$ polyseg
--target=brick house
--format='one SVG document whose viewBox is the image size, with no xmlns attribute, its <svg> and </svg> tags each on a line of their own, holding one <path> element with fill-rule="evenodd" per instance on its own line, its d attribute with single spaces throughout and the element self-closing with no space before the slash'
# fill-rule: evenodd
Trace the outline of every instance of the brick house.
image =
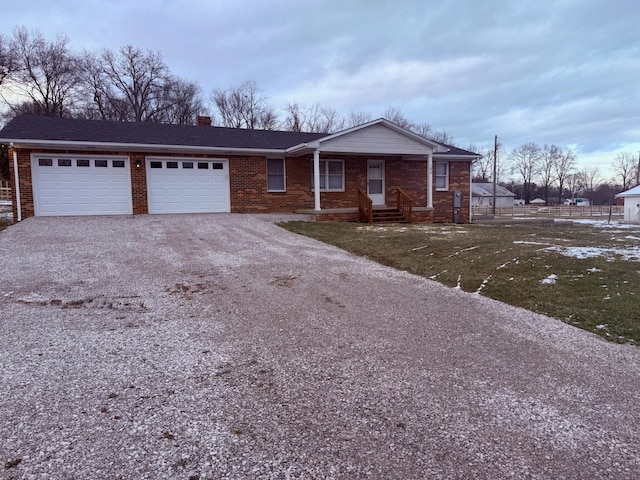
<svg viewBox="0 0 640 480">
<path fill-rule="evenodd" d="M 209 117 L 199 117 L 197 125 L 175 125 L 29 116 L 17 116 L 0 131 L 0 142 L 9 145 L 14 217 L 16 222 L 32 216 L 169 213 L 227 212 L 244 213 L 293 212 L 313 214 L 317 220 L 367 220 L 367 212 L 397 207 L 414 221 L 440 222 L 469 221 L 471 196 L 471 164 L 478 154 L 428 140 L 385 120 L 380 119 L 333 134 L 253 130 L 212 127 Z"/>
</svg>

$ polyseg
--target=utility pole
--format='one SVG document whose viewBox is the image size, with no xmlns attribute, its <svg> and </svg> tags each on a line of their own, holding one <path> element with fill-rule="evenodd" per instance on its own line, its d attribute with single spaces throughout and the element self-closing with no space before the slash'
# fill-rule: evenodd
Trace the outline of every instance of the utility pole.
<svg viewBox="0 0 640 480">
<path fill-rule="evenodd" d="M 493 196 L 492 213 L 495 217 L 496 211 L 496 201 L 497 169 L 497 163 L 498 141 L 498 137 L 499 136 L 495 135 L 494 140 L 494 150 L 493 173 Z"/>
</svg>

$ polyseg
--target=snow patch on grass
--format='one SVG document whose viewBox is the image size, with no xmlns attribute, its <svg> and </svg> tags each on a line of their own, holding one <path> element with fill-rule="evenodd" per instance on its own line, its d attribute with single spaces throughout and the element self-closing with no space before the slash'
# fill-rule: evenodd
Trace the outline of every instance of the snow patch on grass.
<svg viewBox="0 0 640 480">
<path fill-rule="evenodd" d="M 544 284 L 555 284 L 557 279 L 557 275 L 553 274 L 551 274 L 546 278 L 540 281 L 542 282 L 539 283 Z"/>
<path fill-rule="evenodd" d="M 603 257 L 609 261 L 614 261 L 617 255 L 623 260 L 630 261 L 640 261 L 640 247 L 618 248 L 586 247 L 574 247 L 552 246 L 544 250 L 559 252 L 562 255 L 579 259 L 583 259 L 599 257 Z"/>
</svg>

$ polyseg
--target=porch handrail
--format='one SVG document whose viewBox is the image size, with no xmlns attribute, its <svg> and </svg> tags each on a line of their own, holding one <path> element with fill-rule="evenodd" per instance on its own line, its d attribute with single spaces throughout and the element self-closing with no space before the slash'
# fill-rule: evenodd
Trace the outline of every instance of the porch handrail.
<svg viewBox="0 0 640 480">
<path fill-rule="evenodd" d="M 360 188 L 358 188 L 358 203 L 359 217 L 360 221 L 369 223 L 373 223 L 373 202 L 371 198 Z"/>
<path fill-rule="evenodd" d="M 412 219 L 412 208 L 413 202 L 411 197 L 400 187 L 396 187 L 397 205 L 397 209 L 402 212 L 407 222 L 411 223 Z"/>
</svg>

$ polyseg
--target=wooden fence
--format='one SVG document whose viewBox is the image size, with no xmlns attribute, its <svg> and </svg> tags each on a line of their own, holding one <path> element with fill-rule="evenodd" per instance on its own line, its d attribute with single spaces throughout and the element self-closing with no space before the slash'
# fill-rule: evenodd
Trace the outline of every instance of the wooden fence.
<svg viewBox="0 0 640 480">
<path fill-rule="evenodd" d="M 496 207 L 495 216 L 522 217 L 578 218 L 594 217 L 623 216 L 623 206 L 613 205 L 579 206 L 542 206 L 524 205 L 526 206 Z M 493 207 L 489 206 L 472 206 L 472 212 L 473 218 L 486 217 L 493 216 Z"/>
<path fill-rule="evenodd" d="M 0 200 L 11 200 L 11 189 L 9 186 L 9 182 L 2 180 L 0 180 Z"/>
</svg>

